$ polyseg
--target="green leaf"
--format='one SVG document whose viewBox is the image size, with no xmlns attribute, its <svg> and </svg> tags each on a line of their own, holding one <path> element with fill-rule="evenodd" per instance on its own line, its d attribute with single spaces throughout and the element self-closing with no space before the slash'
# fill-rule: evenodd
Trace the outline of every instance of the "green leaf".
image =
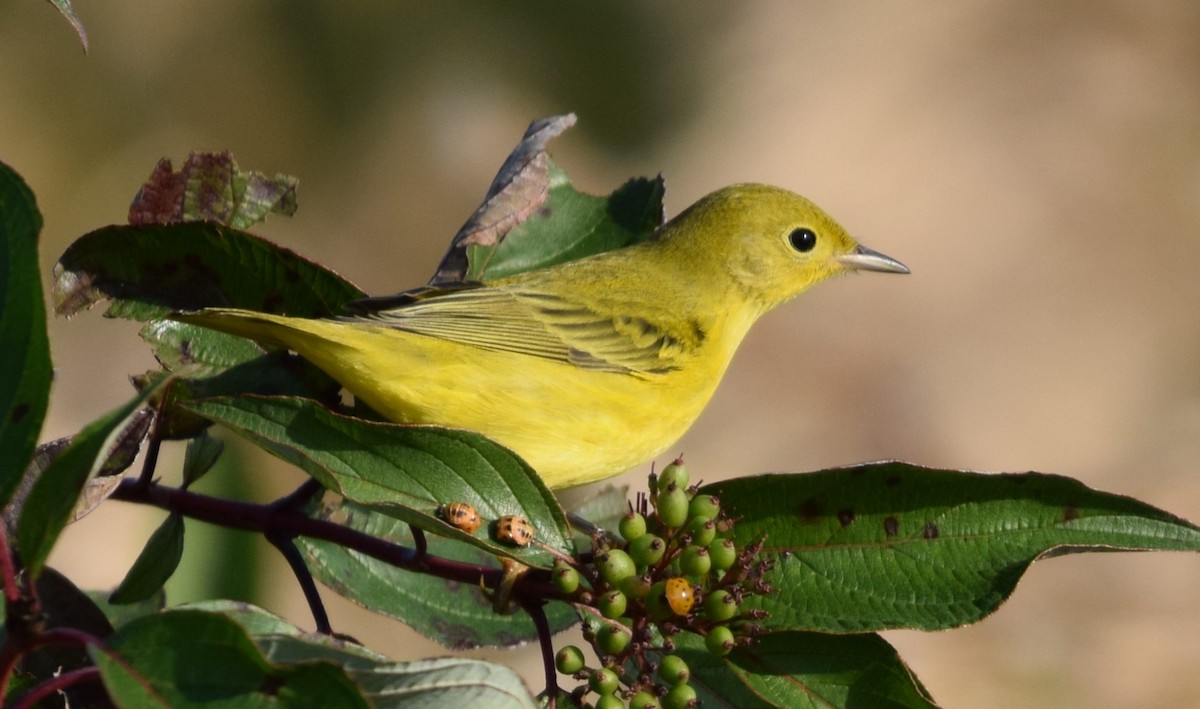
<svg viewBox="0 0 1200 709">
<path fill-rule="evenodd" d="M 500 615 L 478 585 L 464 584 L 401 569 L 348 549 L 341 545 L 316 539 L 300 538 L 296 541 L 305 553 L 314 576 L 341 595 L 368 609 L 400 620 L 427 637 L 455 650 L 486 646 L 508 646 L 536 640 L 536 630 L 529 616 L 522 612 Z M 409 525 L 343 500 L 324 507 L 317 516 L 397 544 L 412 547 L 414 542 Z M 432 535 L 427 538 L 429 555 L 484 567 L 498 567 L 494 556 L 463 543 Z M 570 607 L 560 603 L 553 603 L 544 607 L 552 632 L 560 632 L 578 623 L 578 618 Z"/>
<path fill-rule="evenodd" d="M 202 433 L 189 441 L 186 449 L 182 471 L 183 481 L 182 487 L 186 489 L 208 472 L 215 464 L 224 450 L 224 442 L 213 438 L 206 433 Z"/>
<path fill-rule="evenodd" d="M 104 416 L 83 429 L 40 475 L 26 499 L 19 521 L 18 542 L 21 557 L 29 574 L 33 577 L 37 576 L 63 528 L 70 520 L 78 499 L 86 484 L 103 466 L 107 459 L 107 453 L 120 438 L 125 429 L 124 425 L 167 380 L 163 379 L 158 384 L 144 388 L 140 394 L 123 406 Z"/>
<path fill-rule="evenodd" d="M 176 569 L 183 554 L 185 529 L 182 515 L 172 512 L 149 538 L 145 546 L 122 581 L 109 598 L 109 602 L 116 605 L 130 604 L 148 599 L 160 590 Z"/>
<path fill-rule="evenodd" d="M 936 707 L 927 692 L 887 642 L 874 634 L 845 636 L 792 631 L 771 633 L 758 637 L 752 645 L 738 648 L 724 658 L 715 657 L 706 649 L 702 638 L 689 632 L 676 636 L 677 654 L 685 660 L 692 673 L 690 683 L 702 700 L 703 707 L 727 706 L 742 709 L 761 707 L 811 708 L 848 707 L 911 709 Z"/>
<path fill-rule="evenodd" d="M 223 601 L 212 601 L 187 606 L 222 613 L 243 627 L 271 662 L 286 663 L 323 659 L 340 664 L 375 709 L 406 709 L 413 706 L 432 707 L 487 707 L 531 709 L 536 705 L 518 675 L 505 666 L 468 659 L 441 659 L 402 663 L 394 663 L 361 647 L 301 631 L 287 621 L 254 606 Z"/>
<path fill-rule="evenodd" d="M 1095 491 L 1070 478 L 1041 474 L 983 474 L 930 469 L 898 462 L 881 462 L 804 474 L 758 476 L 704 486 L 700 493 L 718 495 L 726 513 L 737 520 L 733 535 L 739 546 L 765 536 L 764 554 L 776 564 L 768 578 L 774 592 L 746 602 L 769 611 L 768 628 L 859 633 L 893 628 L 942 629 L 974 622 L 990 614 L 1009 596 L 1030 564 L 1039 558 L 1071 551 L 1136 550 L 1200 550 L 1200 527 L 1131 498 Z"/>
<path fill-rule="evenodd" d="M 76 239 L 55 265 L 53 296 L 56 313 L 69 316 L 105 298 L 114 301 L 105 315 L 145 321 L 163 316 L 173 310 L 195 309 L 208 306 L 230 306 L 303 317 L 318 317 L 333 314 L 344 302 L 360 298 L 365 294 L 330 270 L 255 235 L 209 223 L 191 223 L 165 226 L 107 226 Z"/>
<path fill-rule="evenodd" d="M 512 229 L 498 245 L 473 245 L 468 248 L 469 269 L 467 280 L 490 281 L 624 247 L 649 239 L 662 222 L 664 186 L 662 179 L 634 178 L 605 198 L 577 192 L 562 171 L 551 166 L 548 199 L 535 214 Z"/>
<path fill-rule="evenodd" d="M 291 216 L 297 209 L 296 178 L 281 174 L 269 179 L 259 172 L 241 170 L 228 151 L 216 153 L 191 152 L 179 172 L 173 171 L 170 159 L 162 158 L 131 204 L 129 218 L 130 225 L 165 224 L 199 221 L 211 222 L 243 230 L 263 220 L 271 213 Z"/>
<path fill-rule="evenodd" d="M 325 661 L 273 663 L 266 659 L 242 627 L 223 615 L 195 610 L 174 610 L 135 619 L 117 631 L 104 648 L 93 647 L 89 650 L 114 701 L 123 706 L 311 707 L 316 706 L 361 707 L 369 706 L 342 668 Z"/>
<path fill-rule="evenodd" d="M 442 535 L 462 540 L 490 553 L 512 557 L 528 565 L 549 568 L 554 559 L 536 544 L 524 549 L 513 549 L 492 540 L 485 527 L 472 536 L 444 522 L 436 514 L 441 505 L 457 501 L 471 503 L 486 520 L 495 520 L 504 515 L 522 515 L 533 525 L 538 542 L 560 550 L 571 550 L 570 534 L 564 514 L 550 491 L 527 464 L 510 451 L 475 433 L 429 426 L 413 426 L 369 421 L 337 415 L 307 399 L 245 396 L 207 399 L 188 403 L 186 409 L 237 432 L 269 452 L 305 470 L 327 488 L 366 507 Z"/>
<path fill-rule="evenodd" d="M 31 459 L 46 411 L 52 372 L 38 262 L 37 243 L 42 224 L 33 193 L 19 176 L 5 164 L 0 163 L 0 352 L 4 353 L 4 365 L 0 370 L 0 507 L 7 503 L 20 483 L 26 463 Z"/>
</svg>

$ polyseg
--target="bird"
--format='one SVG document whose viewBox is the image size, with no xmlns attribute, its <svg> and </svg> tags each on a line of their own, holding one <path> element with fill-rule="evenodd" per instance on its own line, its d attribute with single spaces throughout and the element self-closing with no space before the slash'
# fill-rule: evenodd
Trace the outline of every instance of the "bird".
<svg viewBox="0 0 1200 709">
<path fill-rule="evenodd" d="M 747 332 L 761 316 L 822 281 L 855 271 L 910 273 L 902 262 L 861 245 L 812 201 L 785 189 L 762 184 L 739 184 L 717 190 L 693 204 L 641 243 L 484 283 L 464 282 L 421 288 L 399 296 L 364 301 L 356 314 L 319 318 L 301 318 L 229 308 L 210 308 L 172 314 L 174 319 L 292 350 L 331 376 L 357 398 L 391 421 L 465 429 L 484 435 L 521 456 L 551 489 L 567 488 L 612 477 L 654 458 L 675 444 L 704 410 Z"/>
</svg>

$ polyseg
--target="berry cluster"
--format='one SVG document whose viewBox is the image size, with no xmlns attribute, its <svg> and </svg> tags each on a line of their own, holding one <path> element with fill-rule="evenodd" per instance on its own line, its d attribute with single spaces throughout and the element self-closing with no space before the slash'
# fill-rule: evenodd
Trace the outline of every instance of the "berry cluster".
<svg viewBox="0 0 1200 709">
<path fill-rule="evenodd" d="M 668 709 L 697 706 L 696 692 L 689 684 L 689 670 L 683 659 L 675 654 L 674 636 L 683 631 L 702 635 L 709 652 L 722 657 L 763 630 L 756 622 L 766 616 L 762 611 L 741 609 L 747 596 L 770 591 L 764 577 L 770 562 L 756 560 L 763 543 L 759 540 L 739 550 L 729 536 L 735 522 L 722 513 L 717 497 L 697 494 L 680 459 L 650 477 L 649 496 L 641 494 L 619 524 L 620 539 L 597 535 L 591 564 L 576 566 L 559 560 L 552 573 L 557 589 L 582 605 L 593 607 L 599 616 L 584 624 L 584 637 L 591 643 L 602 666 L 589 669 L 580 648 L 568 645 L 555 656 L 558 671 L 588 682 L 571 694 L 579 706 L 591 692 L 598 696 L 592 705 L 597 709 L 631 708 L 664 707 Z"/>
</svg>

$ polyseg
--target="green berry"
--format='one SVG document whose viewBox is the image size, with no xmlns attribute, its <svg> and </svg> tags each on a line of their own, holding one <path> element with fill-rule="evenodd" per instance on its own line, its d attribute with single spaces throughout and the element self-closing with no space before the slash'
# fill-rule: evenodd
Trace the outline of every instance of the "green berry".
<svg viewBox="0 0 1200 709">
<path fill-rule="evenodd" d="M 578 589 L 580 582 L 580 576 L 578 571 L 560 560 L 556 562 L 552 570 L 552 580 L 555 587 L 559 592 L 566 594 L 572 594 Z"/>
<path fill-rule="evenodd" d="M 589 677 L 589 685 L 592 690 L 601 695 L 610 695 L 614 694 L 619 685 L 619 679 L 616 673 L 610 669 L 604 668 L 592 670 Z"/>
<path fill-rule="evenodd" d="M 608 592 L 601 596 L 598 605 L 599 610 L 604 617 L 611 619 L 618 618 L 625 614 L 627 606 L 627 599 L 624 593 L 618 590 L 614 590 Z"/>
<path fill-rule="evenodd" d="M 565 674 L 570 675 L 581 670 L 584 666 L 584 657 L 582 651 L 579 647 L 571 645 L 562 648 L 555 656 L 555 665 L 559 672 Z"/>
<path fill-rule="evenodd" d="M 697 495 L 691 499 L 689 506 L 689 517 L 693 518 L 698 517 L 711 520 L 716 518 L 720 511 L 719 499 L 711 495 Z"/>
<path fill-rule="evenodd" d="M 680 527 L 687 521 L 688 513 L 688 497 L 683 488 L 669 486 L 664 488 L 660 486 L 660 490 L 657 500 L 657 512 L 660 523 L 667 529 L 674 529 Z"/>
<path fill-rule="evenodd" d="M 680 684 L 673 687 L 662 699 L 662 705 L 664 709 L 688 709 L 692 707 L 698 706 L 698 698 L 695 690 L 689 684 Z"/>
<path fill-rule="evenodd" d="M 647 526 L 646 519 L 642 514 L 632 511 L 630 511 L 623 516 L 619 523 L 618 530 L 622 538 L 629 542 L 642 536 L 646 532 Z"/>
<path fill-rule="evenodd" d="M 705 643 L 710 653 L 719 657 L 727 655 L 733 648 L 735 643 L 732 630 L 727 626 L 722 625 L 711 628 L 705 639 Z"/>
<path fill-rule="evenodd" d="M 611 655 L 615 655 L 625 650 L 628 646 L 631 640 L 631 634 L 623 628 L 604 624 L 597 633 L 596 638 L 596 645 L 603 654 Z"/>
<path fill-rule="evenodd" d="M 636 571 L 636 565 L 628 553 L 619 549 L 611 549 L 600 554 L 596 559 L 596 566 L 602 579 L 609 585 L 615 585 L 625 578 L 634 575 Z"/>
<path fill-rule="evenodd" d="M 651 619 L 661 621 L 673 617 L 674 612 L 668 603 L 665 595 L 666 589 L 666 581 L 659 581 L 651 586 L 643 600 L 647 613 Z"/>
<path fill-rule="evenodd" d="M 669 488 L 673 485 L 682 490 L 686 490 L 689 483 L 689 475 L 687 469 L 680 458 L 665 466 L 659 475 L 658 482 L 658 490 L 665 490 Z"/>
<path fill-rule="evenodd" d="M 629 709 L 661 709 L 661 705 L 658 699 L 652 694 L 646 690 L 642 690 L 634 695 L 629 702 Z"/>
<path fill-rule="evenodd" d="M 666 543 L 661 537 L 651 534 L 646 534 L 630 542 L 628 546 L 628 554 L 636 563 L 640 567 L 646 567 L 657 563 L 664 555 L 666 548 Z"/>
<path fill-rule="evenodd" d="M 599 697 L 594 706 L 594 709 L 627 709 L 624 701 L 614 695 L 605 695 L 600 697 Z"/>
<path fill-rule="evenodd" d="M 692 543 L 699 546 L 706 546 L 712 542 L 716 534 L 716 525 L 714 520 L 694 516 L 689 519 L 688 526 L 688 532 L 692 539 Z"/>
<path fill-rule="evenodd" d="M 737 556 L 737 549 L 732 539 L 718 538 L 713 541 L 708 547 L 711 564 L 714 569 L 721 571 L 727 570 L 736 562 Z"/>
<path fill-rule="evenodd" d="M 711 561 L 707 547 L 691 545 L 685 548 L 680 557 L 680 570 L 684 575 L 697 577 L 707 574 L 711 567 Z"/>
<path fill-rule="evenodd" d="M 677 655 L 667 655 L 663 657 L 658 669 L 658 673 L 659 677 L 672 686 L 682 683 L 686 683 L 690 676 L 690 671 L 685 661 Z"/>
<path fill-rule="evenodd" d="M 625 594 L 628 599 L 639 600 L 643 599 L 649 591 L 652 585 L 649 579 L 645 576 L 631 576 L 623 580 L 619 585 L 620 590 Z"/>
<path fill-rule="evenodd" d="M 728 591 L 721 589 L 710 592 L 704 599 L 704 605 L 705 617 L 714 622 L 723 622 L 729 620 L 738 614 L 739 610 L 737 602 Z"/>
</svg>

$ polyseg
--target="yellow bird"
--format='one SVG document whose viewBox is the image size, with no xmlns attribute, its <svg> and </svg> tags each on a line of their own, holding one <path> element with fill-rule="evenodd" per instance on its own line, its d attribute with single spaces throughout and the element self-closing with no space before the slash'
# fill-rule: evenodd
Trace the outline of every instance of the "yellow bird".
<svg viewBox="0 0 1200 709">
<path fill-rule="evenodd" d="M 329 374 L 356 396 L 392 421 L 453 427 L 479 432 L 521 455 L 553 489 L 610 478 L 663 452 L 681 437 L 708 403 L 743 337 L 760 316 L 819 282 L 855 270 L 909 273 L 902 263 L 857 244 L 835 221 L 807 199 L 780 188 L 745 183 L 722 189 L 701 199 L 643 243 L 491 282 L 429 291 L 356 316 L 309 320 L 220 307 L 173 315 L 175 319 L 291 349 Z"/>
</svg>

